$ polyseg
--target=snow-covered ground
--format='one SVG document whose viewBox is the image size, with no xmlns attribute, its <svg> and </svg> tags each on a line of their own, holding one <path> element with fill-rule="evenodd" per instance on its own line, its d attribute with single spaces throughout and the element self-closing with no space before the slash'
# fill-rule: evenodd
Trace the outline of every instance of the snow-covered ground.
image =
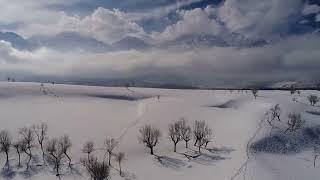
<svg viewBox="0 0 320 180">
<path fill-rule="evenodd" d="M 249 154 L 249 161 L 247 155 L 247 150 L 248 143 L 262 143 L 277 135 L 277 129 L 270 136 L 270 127 L 265 121 L 265 114 L 274 104 L 279 104 L 283 111 L 279 127 L 286 125 L 288 113 L 293 112 L 300 113 L 306 121 L 304 129 L 297 138 L 305 140 L 305 132 L 315 132 L 313 137 L 317 138 L 320 131 L 317 127 L 320 123 L 320 107 L 311 107 L 305 98 L 310 94 L 320 95 L 318 91 L 303 91 L 301 96 L 295 95 L 298 102 L 293 102 L 289 92 L 281 91 L 260 91 L 257 99 L 253 98 L 251 92 L 239 93 L 235 92 L 206 90 L 170 90 L 158 89 L 97 87 L 66 85 L 58 85 L 34 83 L 10 83 L 2 82 L 0 86 L 0 114 L 1 130 L 9 130 L 14 139 L 18 139 L 18 129 L 45 121 L 49 125 L 49 137 L 56 137 L 66 134 L 70 136 L 73 144 L 71 154 L 75 168 L 71 174 L 67 167 L 63 172 L 62 179 L 90 179 L 78 162 L 85 155 L 81 152 L 82 146 L 87 140 L 93 140 L 98 150 L 94 153 L 101 157 L 105 153 L 98 149 L 103 148 L 103 142 L 108 137 L 117 138 L 120 142 L 115 151 L 123 151 L 126 155 L 126 159 L 123 163 L 124 177 L 119 177 L 117 163 L 113 162 L 112 174 L 111 179 L 152 180 L 180 180 L 211 179 L 224 180 L 233 179 L 268 180 L 320 179 L 320 163 L 313 168 L 313 161 L 312 146 L 308 143 L 295 142 L 299 150 L 293 152 L 283 153 L 276 150 L 271 152 L 259 150 L 254 154 Z M 208 150 L 202 150 L 203 154 L 197 158 L 189 160 L 181 153 L 191 153 L 198 149 L 190 142 L 190 149 L 184 148 L 184 141 L 178 144 L 177 153 L 173 153 L 173 146 L 168 136 L 168 125 L 184 117 L 192 126 L 195 120 L 205 120 L 214 131 L 213 142 L 208 145 Z M 49 167 L 43 168 L 35 166 L 30 174 L 25 173 L 25 167 L 16 168 L 17 156 L 13 148 L 10 154 L 10 164 L 13 168 L 12 177 L 6 176 L 3 172 L 0 179 L 20 179 L 27 178 L 39 180 L 57 178 Z M 154 156 L 150 156 L 149 152 L 137 139 L 140 127 L 150 124 L 160 129 L 163 135 L 159 144 L 155 149 L 155 154 L 164 157 L 161 164 Z M 5 163 L 5 155 L 1 154 L 1 165 Z M 23 163 L 27 157 L 23 156 Z M 284 145 L 291 146 L 290 142 Z"/>
</svg>

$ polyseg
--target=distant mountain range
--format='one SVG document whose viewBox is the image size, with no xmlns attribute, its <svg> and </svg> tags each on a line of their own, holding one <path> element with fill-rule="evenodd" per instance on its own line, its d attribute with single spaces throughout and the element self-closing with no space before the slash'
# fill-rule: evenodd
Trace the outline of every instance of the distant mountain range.
<svg viewBox="0 0 320 180">
<path fill-rule="evenodd" d="M 94 52 L 108 52 L 112 51 L 133 50 L 143 50 L 153 48 L 165 48 L 163 49 L 176 48 L 184 49 L 218 47 L 235 46 L 239 47 L 262 46 L 267 44 L 267 42 L 263 40 L 256 40 L 254 41 L 246 39 L 235 34 L 225 37 L 221 37 L 210 35 L 187 35 L 179 37 L 177 39 L 165 42 L 159 44 L 149 43 L 143 40 L 136 37 L 131 37 L 129 36 L 111 44 L 108 44 L 91 37 L 85 36 L 75 32 L 66 32 L 60 33 L 54 36 L 36 36 L 26 39 L 15 33 L 11 32 L 0 32 L 0 40 L 2 40 L 11 43 L 13 47 L 22 50 L 32 50 L 41 47 L 46 47 L 54 49 L 60 51 L 65 52 L 63 51 L 80 50 Z"/>
<path fill-rule="evenodd" d="M 104 52 L 111 51 L 112 47 L 109 45 L 95 39 L 91 37 L 84 36 L 77 33 L 71 32 L 64 32 L 51 37 L 42 36 L 34 37 L 33 37 L 27 40 L 30 41 L 37 45 L 37 47 L 42 47 L 42 46 L 54 49 L 61 51 L 80 50 L 83 50 L 95 52 Z"/>
<path fill-rule="evenodd" d="M 271 85 L 266 87 L 266 88 L 281 89 L 290 89 L 292 87 L 296 89 L 320 89 L 320 81 L 308 81 L 310 82 L 304 81 L 306 82 L 298 81 L 283 81 L 285 82 L 281 82 L 275 83 Z"/>
<path fill-rule="evenodd" d="M 12 47 L 21 50 L 32 50 L 41 47 L 46 47 L 54 49 L 60 51 L 83 50 L 93 52 L 106 52 L 113 51 L 128 50 L 133 49 L 137 50 L 146 49 L 152 46 L 141 40 L 134 37 L 126 37 L 123 39 L 110 45 L 106 43 L 99 41 L 94 38 L 82 35 L 78 33 L 72 32 L 66 32 L 60 33 L 54 36 L 35 36 L 28 39 L 25 39 L 21 36 L 15 33 L 11 32 L 0 32 L 0 41 L 5 41 L 11 43 Z"/>
</svg>

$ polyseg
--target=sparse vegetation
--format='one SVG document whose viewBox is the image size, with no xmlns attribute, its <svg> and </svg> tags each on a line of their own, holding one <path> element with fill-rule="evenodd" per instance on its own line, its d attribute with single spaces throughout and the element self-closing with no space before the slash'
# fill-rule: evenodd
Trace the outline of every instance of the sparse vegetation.
<svg viewBox="0 0 320 180">
<path fill-rule="evenodd" d="M 98 161 L 98 158 L 92 156 L 88 158 L 90 159 L 82 159 L 81 162 L 82 164 L 86 169 L 91 178 L 91 179 L 96 180 L 104 180 L 109 178 L 110 174 L 110 169 L 107 163 L 103 161 L 101 162 Z"/>
</svg>

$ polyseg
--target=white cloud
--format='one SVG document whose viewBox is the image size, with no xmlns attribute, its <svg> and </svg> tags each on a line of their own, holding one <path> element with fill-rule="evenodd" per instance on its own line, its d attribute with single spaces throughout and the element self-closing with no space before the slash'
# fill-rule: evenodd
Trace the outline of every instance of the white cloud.
<svg viewBox="0 0 320 180">
<path fill-rule="evenodd" d="M 315 14 L 319 12 L 320 12 L 320 6 L 319 6 L 315 4 L 311 5 L 307 4 L 306 3 L 302 11 L 303 16 L 304 15 Z"/>
<path fill-rule="evenodd" d="M 317 22 L 320 22 L 320 14 L 317 14 L 315 18 L 316 23 Z"/>
<path fill-rule="evenodd" d="M 47 7 L 51 5 L 64 4 L 71 4 L 76 2 L 80 0 L 70 0 L 66 1 L 62 0 L 29 0 L 25 1 L 15 0 L 0 0 L 0 22 L 4 24 L 11 24 L 15 23 L 19 24 L 38 23 L 44 23 L 46 22 L 50 24 L 54 21 L 56 21 L 61 16 L 55 16 L 60 13 L 59 12 L 52 10 L 48 9 Z"/>
<path fill-rule="evenodd" d="M 91 15 L 84 18 L 76 23 L 76 27 L 73 31 L 78 31 L 86 34 L 95 36 L 98 39 L 107 42 L 118 40 L 126 36 L 143 36 L 145 33 L 143 29 L 137 24 L 127 19 L 124 13 L 118 10 L 110 10 L 102 8 L 98 8 L 98 9 L 94 11 Z"/>
<path fill-rule="evenodd" d="M 88 36 L 93 37 L 99 40 L 107 43 L 111 43 L 122 38 L 126 36 L 144 36 L 145 32 L 139 25 L 132 21 L 128 20 L 127 15 L 117 9 L 111 10 L 103 8 L 99 8 L 87 16 L 83 17 L 68 15 L 63 12 L 54 12 L 52 20 L 49 19 L 52 16 L 44 15 L 48 19 L 44 22 L 41 21 L 41 19 L 24 25 L 20 27 L 16 30 L 18 33 L 28 37 L 35 35 L 54 35 L 59 33 L 68 31 L 77 32 L 84 35 Z"/>
<path fill-rule="evenodd" d="M 282 30 L 287 28 L 288 24 L 295 19 L 295 18 L 300 12 L 302 1 L 300 0 L 268 0 L 266 1 L 248 0 L 241 1 L 237 0 L 229 0 L 224 2 L 223 6 L 219 8 L 218 14 L 219 18 L 223 21 L 228 29 L 232 32 L 242 33 L 247 36 L 251 36 L 256 37 L 266 36 L 278 33 Z"/>
<path fill-rule="evenodd" d="M 211 14 L 212 16 L 212 11 L 210 7 L 209 7 L 205 9 L 196 8 L 198 9 L 196 9 L 184 11 L 179 12 L 182 18 L 175 24 L 169 26 L 162 32 L 153 32 L 152 37 L 157 40 L 162 41 L 172 40 L 181 36 L 186 35 L 197 34 L 218 35 L 222 30 L 223 29 L 221 25 L 214 19 L 210 18 Z"/>
<path fill-rule="evenodd" d="M 4 29 L 8 31 L 13 31 L 25 37 L 30 37 L 36 35 L 54 35 L 61 32 L 70 31 L 79 32 L 88 36 L 88 35 L 102 41 L 109 43 L 113 42 L 127 36 L 135 36 L 147 38 L 143 28 L 139 26 L 136 22 L 145 19 L 162 18 L 170 12 L 174 11 L 182 6 L 201 1 L 202 0 L 188 0 L 175 3 L 167 6 L 163 6 L 142 12 L 121 12 L 120 10 L 114 9 L 113 10 L 100 7 L 96 9 L 89 15 L 82 17 L 76 16 L 63 11 L 58 11 L 47 7 L 50 5 L 54 5 L 61 4 L 65 5 L 75 3 L 82 0 L 73 0 L 67 1 L 59 0 L 47 1 L 43 0 L 37 1 L 38 0 L 23 1 L 13 0 L 9 2 L 8 0 L 0 0 L 0 4 L 7 4 L 0 9 L 0 22 L 3 24 L 16 24 L 19 26 L 11 29 Z M 18 12 L 24 12 L 22 17 Z"/>
</svg>

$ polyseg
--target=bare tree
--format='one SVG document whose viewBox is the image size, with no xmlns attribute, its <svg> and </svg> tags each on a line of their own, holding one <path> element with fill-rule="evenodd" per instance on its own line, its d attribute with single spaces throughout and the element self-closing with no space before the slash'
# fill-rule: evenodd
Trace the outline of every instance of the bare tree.
<svg viewBox="0 0 320 180">
<path fill-rule="evenodd" d="M 32 157 L 32 153 L 31 149 L 33 145 L 34 140 L 34 136 L 33 131 L 31 128 L 28 128 L 24 127 L 19 130 L 19 134 L 21 135 L 25 149 L 29 151 L 28 155 L 31 159 Z"/>
<path fill-rule="evenodd" d="M 35 134 L 37 138 L 37 140 L 40 146 L 42 152 L 43 158 L 45 154 L 43 145 L 44 141 L 47 137 L 48 125 L 46 123 L 42 123 L 38 125 L 34 125 L 33 128 Z"/>
<path fill-rule="evenodd" d="M 203 138 L 200 136 L 204 129 L 205 123 L 205 121 L 195 121 L 193 133 L 195 139 L 194 146 L 196 146 L 198 142 L 198 141 L 202 140 L 199 138 Z"/>
<path fill-rule="evenodd" d="M 2 152 L 6 154 L 6 162 L 5 167 L 6 165 L 9 169 L 9 156 L 10 148 L 12 144 L 12 139 L 8 131 L 4 130 L 3 129 L 0 133 L 0 152 Z"/>
<path fill-rule="evenodd" d="M 176 147 L 178 143 L 182 140 L 181 133 L 181 123 L 182 122 L 178 121 L 174 123 L 169 125 L 169 136 L 172 141 L 173 141 L 174 147 L 174 152 L 176 152 Z"/>
<path fill-rule="evenodd" d="M 183 117 L 180 121 L 181 129 L 180 127 L 181 135 L 182 138 L 185 142 L 185 147 L 188 148 L 188 143 L 191 139 L 191 133 L 192 131 L 190 126 L 188 126 L 186 121 Z"/>
<path fill-rule="evenodd" d="M 314 95 L 309 95 L 307 98 L 311 105 L 314 106 L 320 101 L 320 98 L 318 96 Z"/>
<path fill-rule="evenodd" d="M 13 146 L 15 149 L 18 155 L 18 167 L 21 167 L 21 153 L 22 149 L 21 151 L 22 147 L 22 142 L 20 141 L 16 142 L 13 144 Z"/>
<path fill-rule="evenodd" d="M 120 177 L 122 175 L 122 171 L 121 164 L 125 157 L 125 154 L 122 152 L 118 152 L 120 153 L 116 154 L 116 161 L 117 161 L 119 165 L 119 169 Z"/>
<path fill-rule="evenodd" d="M 145 144 L 147 148 L 151 149 L 150 150 L 150 154 L 153 155 L 154 155 L 154 148 L 158 143 L 161 136 L 161 133 L 159 129 L 152 127 L 149 125 L 144 125 L 140 130 L 140 137 L 138 137 L 139 142 Z"/>
<path fill-rule="evenodd" d="M 206 149 L 208 144 L 210 141 L 211 143 L 213 133 L 211 127 L 210 129 L 207 125 L 205 128 L 205 135 L 203 139 L 202 143 L 205 147 Z"/>
<path fill-rule="evenodd" d="M 72 163 L 70 162 L 72 162 L 71 158 L 68 153 L 68 152 L 71 148 L 72 147 L 72 143 L 68 135 L 65 135 L 59 138 L 59 144 L 61 148 L 61 150 L 65 156 L 66 156 L 69 161 L 69 167 L 71 167 Z"/>
<path fill-rule="evenodd" d="M 82 152 L 87 154 L 87 159 L 89 160 L 90 159 L 90 155 L 94 150 L 94 142 L 93 141 L 89 141 L 87 142 L 83 145 Z"/>
<path fill-rule="evenodd" d="M 280 116 L 281 116 L 281 112 L 282 112 L 279 104 L 276 104 L 275 106 L 270 109 L 271 116 L 271 120 L 274 120 L 276 118 L 279 120 L 277 121 L 281 121 Z"/>
<path fill-rule="evenodd" d="M 198 145 L 199 150 L 198 148 L 199 154 L 201 151 L 201 146 L 206 145 L 210 142 L 211 137 L 212 133 L 212 130 L 206 125 L 205 121 L 195 121 L 194 129 L 193 133 L 196 140 L 194 146 Z"/>
<path fill-rule="evenodd" d="M 107 138 L 105 141 L 105 145 L 108 155 L 109 159 L 108 160 L 109 167 L 111 164 L 111 159 L 112 153 L 115 147 L 117 146 L 118 142 L 113 138 Z"/>
<path fill-rule="evenodd" d="M 298 90 L 297 93 L 300 97 L 301 96 L 301 92 L 302 91 Z"/>
<path fill-rule="evenodd" d="M 290 113 L 289 115 L 288 113 L 288 117 L 289 119 L 287 123 L 288 127 L 285 132 L 285 133 L 289 131 L 289 132 L 293 132 L 297 131 L 297 130 L 302 128 L 305 122 L 301 117 L 301 115 L 299 114 L 294 113 Z"/>
<path fill-rule="evenodd" d="M 255 99 L 258 97 L 258 89 L 252 89 L 251 91 Z"/>
<path fill-rule="evenodd" d="M 56 176 L 60 176 L 60 169 L 62 164 L 63 156 L 64 158 L 64 153 L 60 144 L 59 143 L 59 139 L 57 138 L 53 138 L 48 141 L 46 145 L 47 159 L 49 163 L 54 165 L 54 170 L 56 170 Z"/>
<path fill-rule="evenodd" d="M 106 162 L 103 161 L 101 162 L 100 163 L 96 157 L 89 157 L 89 159 L 81 159 L 81 162 L 82 164 L 86 169 L 91 178 L 91 179 L 96 180 L 104 180 L 109 178 L 110 174 L 110 169 Z"/>
<path fill-rule="evenodd" d="M 290 94 L 293 95 L 296 93 L 296 89 L 293 84 L 290 88 Z"/>
</svg>

